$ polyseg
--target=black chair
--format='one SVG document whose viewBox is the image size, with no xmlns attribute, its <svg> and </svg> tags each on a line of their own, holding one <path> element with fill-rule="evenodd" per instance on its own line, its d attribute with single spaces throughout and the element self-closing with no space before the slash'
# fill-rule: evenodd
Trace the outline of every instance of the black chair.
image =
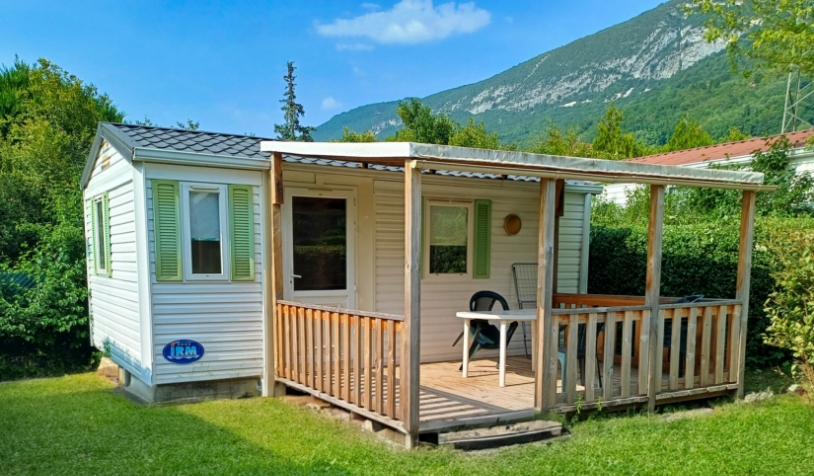
<svg viewBox="0 0 814 476">
<path fill-rule="evenodd" d="M 679 377 L 683 377 L 685 370 L 685 358 L 687 350 L 687 338 L 688 318 L 682 318 L 680 326 L 679 359 Z M 672 347 L 672 319 L 665 319 L 664 326 L 664 333 L 663 348 L 668 349 L 668 361 Z M 685 296 L 671 303 L 672 304 L 694 303 L 704 298 L 704 295 L 698 294 Z"/>
<path fill-rule="evenodd" d="M 479 349 L 499 349 L 500 343 L 500 333 L 498 327 L 489 323 L 487 320 L 476 319 L 472 319 L 470 323 L 470 330 L 471 344 L 469 352 L 470 361 Z M 492 311 L 494 306 L 498 301 L 504 310 L 509 310 L 509 306 L 506 300 L 498 293 L 491 291 L 479 291 L 472 296 L 470 300 L 470 311 Z M 507 347 L 518 326 L 518 322 L 516 321 L 510 324 L 507 330 Z M 463 331 L 453 343 L 453 347 L 460 341 L 463 336 Z M 464 367 L 461 365 L 460 370 Z"/>
</svg>

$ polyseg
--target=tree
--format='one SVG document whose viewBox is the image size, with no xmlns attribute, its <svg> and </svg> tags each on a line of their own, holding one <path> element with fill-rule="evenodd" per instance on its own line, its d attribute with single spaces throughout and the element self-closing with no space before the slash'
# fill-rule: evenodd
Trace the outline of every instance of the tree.
<svg viewBox="0 0 814 476">
<path fill-rule="evenodd" d="M 415 98 L 411 98 L 405 102 L 400 102 L 396 111 L 405 127 L 397 132 L 394 136 L 389 137 L 387 141 L 414 142 L 448 145 L 451 138 L 458 124 L 444 114 L 433 115 L 430 106 L 424 106 L 420 100 Z"/>
<path fill-rule="evenodd" d="M 286 88 L 284 94 L 284 99 L 279 101 L 284 105 L 280 108 L 284 113 L 284 118 L 285 122 L 282 124 L 275 124 L 275 130 L 278 139 L 288 141 L 297 141 L 312 142 L 311 133 L 316 128 L 308 126 L 304 126 L 300 124 L 300 119 L 305 114 L 303 106 L 296 102 L 295 86 L 296 88 L 294 72 L 296 68 L 290 60 L 287 64 L 287 73 L 284 77 L 286 84 Z"/>
<path fill-rule="evenodd" d="M 691 4 L 684 8 L 687 13 L 706 15 L 704 38 L 709 42 L 726 41 L 727 51 L 734 67 L 739 57 L 744 56 L 756 60 L 758 66 L 779 71 L 786 71 L 790 65 L 796 65 L 804 75 L 814 75 L 814 2 L 810 0 L 692 0 Z"/>
<path fill-rule="evenodd" d="M 482 121 L 478 124 L 475 123 L 473 118 L 469 118 L 467 125 L 462 127 L 457 127 L 454 133 L 449 140 L 449 145 L 487 149 L 499 149 L 499 140 L 496 133 L 490 134 L 486 131 L 484 122 Z"/>
<path fill-rule="evenodd" d="M 623 133 L 622 129 L 623 113 L 616 107 L 614 102 L 611 102 L 605 116 L 598 124 L 598 134 L 593 143 L 593 151 L 599 157 L 614 160 L 620 160 L 645 155 L 649 152 L 648 147 L 637 141 L 632 133 Z"/>
<path fill-rule="evenodd" d="M 46 60 L 42 59 L 30 66 L 18 60 L 12 67 L 0 69 L 0 204 L 0 272 L 29 276 L 36 284 L 22 293 L 0 280 L 0 381 L 7 375 L 24 376 L 24 372 L 40 372 L 44 366 L 55 372 L 85 367 L 92 359 L 88 339 L 87 295 L 83 204 L 79 180 L 99 121 L 122 122 L 124 116 L 106 95 Z M 29 364 L 9 363 L 7 356 L 25 357 Z"/>
<path fill-rule="evenodd" d="M 694 120 L 689 119 L 687 116 L 684 116 L 675 127 L 673 133 L 665 146 L 665 151 L 676 151 L 711 145 L 715 143 L 710 135 L 704 131 L 700 125 Z"/>
<path fill-rule="evenodd" d="M 555 126 L 551 125 L 546 131 L 546 134 L 544 139 L 532 145 L 528 150 L 530 153 L 589 158 L 594 157 L 594 153 L 591 144 L 579 140 L 576 130 L 570 129 L 564 134 Z"/>
<path fill-rule="evenodd" d="M 720 143 L 724 143 L 740 141 L 745 140 L 751 138 L 737 127 L 732 126 L 727 133 L 728 134 L 721 138 Z"/>
<path fill-rule="evenodd" d="M 200 130 L 200 123 L 191 119 L 187 119 L 186 122 L 182 122 L 178 121 L 176 123 L 176 128 L 181 129 L 192 131 Z"/>
<path fill-rule="evenodd" d="M 377 138 L 373 132 L 369 130 L 362 133 L 358 133 L 354 131 L 348 130 L 350 129 L 344 126 L 343 134 L 341 138 L 334 140 L 334 142 L 351 142 L 355 143 L 372 142 L 376 142 Z"/>
</svg>

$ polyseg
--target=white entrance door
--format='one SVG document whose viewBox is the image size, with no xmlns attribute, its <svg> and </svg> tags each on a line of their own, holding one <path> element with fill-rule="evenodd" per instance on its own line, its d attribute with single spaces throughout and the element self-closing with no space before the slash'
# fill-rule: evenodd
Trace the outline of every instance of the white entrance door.
<svg viewBox="0 0 814 476">
<path fill-rule="evenodd" d="M 285 295 L 287 299 L 306 303 L 353 309 L 356 305 L 355 257 L 356 214 L 355 191 L 286 188 L 283 209 Z"/>
</svg>

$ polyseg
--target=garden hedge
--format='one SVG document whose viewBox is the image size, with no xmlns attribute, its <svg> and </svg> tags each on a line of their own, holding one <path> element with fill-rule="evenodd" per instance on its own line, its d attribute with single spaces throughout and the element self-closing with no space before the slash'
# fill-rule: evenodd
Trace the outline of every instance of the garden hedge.
<svg viewBox="0 0 814 476">
<path fill-rule="evenodd" d="M 708 297 L 735 298 L 739 235 L 739 222 L 734 220 L 701 223 L 664 225 L 661 294 L 665 296 L 680 296 L 699 293 Z M 591 230 L 589 262 L 588 292 L 602 294 L 644 295 L 646 275 L 647 226 L 635 225 L 626 227 L 593 225 Z M 776 284 L 772 274 L 777 264 L 764 244 L 771 240 L 781 240 L 793 230 L 814 228 L 812 219 L 761 219 L 756 223 L 751 285 L 747 348 L 747 365 L 754 367 L 777 365 L 789 359 L 789 352 L 764 344 L 763 335 L 769 324 L 763 305 Z"/>
</svg>

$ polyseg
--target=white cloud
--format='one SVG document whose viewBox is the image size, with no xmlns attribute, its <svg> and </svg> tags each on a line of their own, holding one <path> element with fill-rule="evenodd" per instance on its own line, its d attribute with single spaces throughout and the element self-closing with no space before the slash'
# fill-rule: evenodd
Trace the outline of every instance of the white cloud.
<svg viewBox="0 0 814 476">
<path fill-rule="evenodd" d="M 335 109 L 341 107 L 341 104 L 331 97 L 326 97 L 326 98 L 322 100 L 322 102 L 321 106 L 323 110 L 328 110 Z"/>
<path fill-rule="evenodd" d="M 375 48 L 371 45 L 360 43 L 340 43 L 336 45 L 337 51 L 369 51 Z"/>
<path fill-rule="evenodd" d="M 364 14 L 351 19 L 337 19 L 328 24 L 317 24 L 316 28 L 321 35 L 331 37 L 364 37 L 380 43 L 391 44 L 414 44 L 443 39 L 455 34 L 471 33 L 489 24 L 491 20 L 491 14 L 487 11 L 476 7 L 474 3 L 462 3 L 457 5 L 453 2 L 434 6 L 432 0 L 402 0 L 390 10 Z"/>
<path fill-rule="evenodd" d="M 377 10 L 381 8 L 379 4 L 367 2 L 365 2 L 361 4 L 361 8 L 373 10 Z"/>
</svg>

